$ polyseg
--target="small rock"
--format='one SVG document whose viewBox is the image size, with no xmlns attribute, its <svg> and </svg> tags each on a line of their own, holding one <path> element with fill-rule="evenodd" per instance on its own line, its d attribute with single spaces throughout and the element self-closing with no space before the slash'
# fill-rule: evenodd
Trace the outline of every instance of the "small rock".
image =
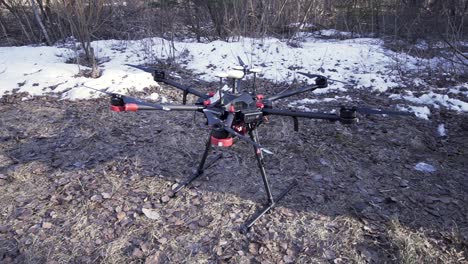
<svg viewBox="0 0 468 264">
<path fill-rule="evenodd" d="M 126 215 L 126 213 L 122 211 L 117 214 L 117 218 L 119 221 L 123 221 L 121 220 L 125 219 Z"/>
<path fill-rule="evenodd" d="M 361 248 L 359 250 L 361 257 L 367 261 L 367 263 L 378 263 L 380 262 L 378 256 L 377 252 L 374 251 L 370 249 L 366 248 Z"/>
<path fill-rule="evenodd" d="M 399 201 L 394 197 L 386 197 L 384 201 L 384 202 L 388 204 L 392 203 L 396 203 Z"/>
<path fill-rule="evenodd" d="M 422 162 L 420 162 L 414 166 L 414 168 L 415 170 L 427 173 L 432 173 L 436 172 L 436 168 L 433 165 Z"/>
<path fill-rule="evenodd" d="M 150 249 L 150 244 L 147 242 L 145 242 L 140 245 L 142 251 L 146 253 L 150 251 L 151 247 Z"/>
<path fill-rule="evenodd" d="M 336 257 L 336 253 L 332 250 L 328 249 L 324 251 L 323 256 L 326 259 L 330 261 L 335 259 Z"/>
<path fill-rule="evenodd" d="M 167 238 L 163 237 L 159 239 L 158 238 L 158 242 L 163 245 L 167 243 L 168 239 L 167 241 Z"/>
<path fill-rule="evenodd" d="M 194 230 L 198 229 L 199 226 L 198 221 L 194 221 L 189 224 L 189 228 L 190 230 Z"/>
<path fill-rule="evenodd" d="M 283 257 L 283 261 L 286 263 L 292 263 L 294 262 L 294 258 L 292 256 L 286 255 L 284 256 Z"/>
<path fill-rule="evenodd" d="M 148 219 L 156 220 L 160 219 L 160 215 L 159 214 L 156 210 L 152 209 L 150 209 L 142 208 L 142 211 L 146 217 L 150 218 Z"/>
<path fill-rule="evenodd" d="M 48 229 L 52 228 L 52 223 L 48 222 L 44 222 L 42 225 L 43 230 L 44 229 Z"/>
<path fill-rule="evenodd" d="M 407 188 L 409 183 L 408 180 L 401 180 L 400 183 L 400 187 L 405 188 Z"/>
<path fill-rule="evenodd" d="M 212 219 L 204 218 L 202 219 L 198 222 L 198 225 L 201 227 L 207 227 L 212 221 Z"/>
<path fill-rule="evenodd" d="M 257 255 L 258 254 L 259 246 L 255 243 L 250 243 L 249 246 L 249 252 L 254 255 Z"/>
<path fill-rule="evenodd" d="M 167 203 L 170 199 L 170 197 L 166 195 L 162 197 L 161 198 L 161 202 L 163 203 Z"/>
<path fill-rule="evenodd" d="M 111 194 L 109 193 L 104 192 L 101 194 L 104 199 L 110 199 L 111 198 Z"/>
<path fill-rule="evenodd" d="M 159 252 L 156 253 L 146 258 L 145 263 L 146 264 L 159 264 L 160 262 L 161 253 Z"/>
<path fill-rule="evenodd" d="M 280 245 L 283 250 L 287 250 L 288 248 L 288 244 L 284 242 L 283 241 Z"/>
<path fill-rule="evenodd" d="M 313 180 L 315 181 L 319 181 L 323 179 L 323 176 L 319 174 L 317 174 L 313 176 Z"/>
<path fill-rule="evenodd" d="M 136 258 L 140 258 L 144 257 L 144 253 L 138 248 L 135 248 L 132 253 L 132 257 Z"/>
<path fill-rule="evenodd" d="M 0 233 L 6 233 L 9 229 L 10 228 L 6 225 L 0 225 Z"/>
<path fill-rule="evenodd" d="M 0 186 L 4 186 L 8 183 L 7 180 L 3 179 L 0 179 Z"/>
<path fill-rule="evenodd" d="M 103 198 L 103 196 L 99 195 L 93 195 L 90 199 L 92 200 L 90 201 L 98 202 L 102 202 Z"/>
</svg>

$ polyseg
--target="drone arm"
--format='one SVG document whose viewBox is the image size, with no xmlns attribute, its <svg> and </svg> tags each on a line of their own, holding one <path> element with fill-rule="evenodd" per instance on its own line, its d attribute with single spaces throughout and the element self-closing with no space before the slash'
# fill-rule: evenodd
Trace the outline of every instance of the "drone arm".
<svg viewBox="0 0 468 264">
<path fill-rule="evenodd" d="M 204 99 L 209 99 L 207 98 L 211 97 L 206 94 L 195 89 L 188 87 L 185 86 L 172 80 L 166 79 L 160 79 L 156 81 L 159 81 L 172 86 L 181 90 L 185 92 L 183 93 L 189 93 L 197 96 Z"/>
<path fill-rule="evenodd" d="M 332 121 L 336 121 L 341 120 L 339 116 L 335 114 L 323 113 L 305 112 L 286 110 L 265 108 L 262 110 L 265 115 L 270 115 L 289 116 L 295 118 L 299 117 L 303 118 L 316 119 L 320 119 Z"/>
<path fill-rule="evenodd" d="M 162 110 L 167 111 L 201 111 L 205 108 L 203 106 L 191 105 L 163 105 L 141 104 L 126 104 L 125 107 L 125 111 L 135 111 L 133 112 L 140 111 Z"/>
<path fill-rule="evenodd" d="M 284 92 L 267 98 L 265 100 L 271 102 L 288 97 L 298 94 L 306 92 L 315 90 L 319 88 L 321 88 L 321 86 L 317 85 L 312 85 L 312 86 L 300 88 L 295 90 L 289 91 Z"/>
<path fill-rule="evenodd" d="M 342 119 L 338 115 L 334 114 L 321 113 L 303 112 L 294 111 L 286 110 L 274 109 L 264 108 L 263 111 L 264 115 L 271 115 L 288 116 L 293 118 L 294 126 L 294 131 L 298 131 L 299 129 L 299 125 L 298 118 L 320 119 L 322 119 L 332 121 L 337 121 Z"/>
</svg>

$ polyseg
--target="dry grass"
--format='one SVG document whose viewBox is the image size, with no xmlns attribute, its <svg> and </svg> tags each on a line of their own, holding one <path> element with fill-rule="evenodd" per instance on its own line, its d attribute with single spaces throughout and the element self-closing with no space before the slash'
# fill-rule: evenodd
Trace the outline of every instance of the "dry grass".
<svg viewBox="0 0 468 264">
<path fill-rule="evenodd" d="M 446 156 L 417 149 L 406 143 L 413 137 L 421 137 L 423 142 L 434 143 L 422 133 L 428 128 L 412 121 L 402 125 L 395 121 L 384 128 L 399 126 L 398 130 L 380 134 L 374 123 L 359 126 L 374 130 L 375 141 L 355 129 L 311 121 L 301 121 L 301 131 L 293 133 L 290 119 L 278 118 L 260 129 L 261 142 L 274 151 L 275 155 L 266 156 L 266 166 L 275 195 L 294 178 L 301 184 L 269 214 L 262 218 L 247 235 L 239 234 L 239 227 L 266 199 L 252 148 L 242 142 L 229 149 L 214 149 L 224 155 L 200 179 L 169 202 L 162 204 L 161 199 L 175 182 L 186 179 L 197 166 L 208 132 L 198 127 L 199 121 L 180 113 L 168 113 L 164 115 L 107 114 L 105 103 L 96 106 L 95 102 L 52 102 L 53 111 L 45 107 L 32 113 L 30 104 L 43 105 L 42 101 L 17 104 L 14 109 L 2 109 L 7 122 L 17 129 L 30 126 L 24 139 L 0 142 L 0 155 L 16 159 L 16 164 L 1 165 L 8 178 L 5 185 L 0 186 L 0 261 L 4 256 L 1 241 L 15 241 L 13 253 L 16 262 L 45 263 L 141 263 L 151 257 L 163 263 L 289 263 L 419 263 L 424 262 L 453 263 L 466 261 L 466 239 L 461 235 L 467 226 L 463 215 L 467 209 L 461 206 L 466 197 L 462 177 L 454 177 L 441 183 L 439 175 L 419 175 L 411 170 L 414 155 L 444 161 Z M 438 198 L 437 193 L 431 193 L 437 185 L 451 190 L 448 203 L 438 201 L 425 204 L 427 195 Z M 444 167 L 448 174 L 461 175 L 466 171 L 458 159 L 452 159 L 452 163 Z M 142 208 L 152 208 L 159 213 L 160 219 L 150 220 L 142 212 Z M 398 133 L 403 150 L 384 142 Z M 437 217 L 425 214 L 429 205 L 448 214 Z M 0 127 L 0 136 L 11 136 L 13 129 Z M 400 189 L 398 182 L 405 178 L 412 189 Z M 461 138 L 453 148 L 462 148 L 468 140 Z M 392 214 L 401 215 L 399 221 L 388 222 Z M 110 193 L 110 198 L 98 199 L 104 193 Z M 398 163 L 391 159 L 395 153 L 399 155 Z M 449 213 L 454 225 L 446 224 Z M 53 225 L 44 229 L 45 221 Z"/>
<path fill-rule="evenodd" d="M 396 219 L 395 219 L 390 222 L 389 229 L 389 236 L 395 246 L 397 247 L 399 256 L 399 261 L 406 264 L 415 263 L 468 263 L 468 261 L 464 255 L 463 248 L 460 248 L 444 245 L 444 240 L 432 238 L 428 231 L 421 230 L 412 230 L 404 226 Z M 460 234 L 456 232 L 447 236 L 447 238 L 455 239 L 454 244 L 460 243 Z"/>
</svg>

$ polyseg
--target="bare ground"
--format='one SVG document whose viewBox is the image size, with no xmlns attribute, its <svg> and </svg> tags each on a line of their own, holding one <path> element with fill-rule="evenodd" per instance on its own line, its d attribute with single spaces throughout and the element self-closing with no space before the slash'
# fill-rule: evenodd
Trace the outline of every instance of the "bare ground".
<svg viewBox="0 0 468 264">
<path fill-rule="evenodd" d="M 364 117 L 358 125 L 347 126 L 322 121 L 300 120 L 300 132 L 293 132 L 291 119 L 271 116 L 269 123 L 259 129 L 261 143 L 276 154 L 266 156 L 266 166 L 276 194 L 295 178 L 300 184 L 272 212 L 261 219 L 247 235 L 239 234 L 239 226 L 266 199 L 252 147 L 241 142 L 229 149 L 214 149 L 224 156 L 189 188 L 167 201 L 166 196 L 175 182 L 186 179 L 197 166 L 209 132 L 201 114 L 163 112 L 141 113 L 110 113 L 105 99 L 73 102 L 44 97 L 23 102 L 20 95 L 3 97 L 0 107 L 0 263 L 221 263 L 468 263 L 468 115 L 436 109 L 431 121 L 407 117 Z M 355 92 L 349 94 L 356 100 L 373 105 L 390 105 L 384 96 Z M 413 166 L 422 160 L 438 168 L 433 174 L 416 171 Z M 436 131 L 439 123 L 444 123 L 449 133 L 447 137 L 439 137 Z M 151 219 L 142 212 L 152 212 Z"/>
</svg>

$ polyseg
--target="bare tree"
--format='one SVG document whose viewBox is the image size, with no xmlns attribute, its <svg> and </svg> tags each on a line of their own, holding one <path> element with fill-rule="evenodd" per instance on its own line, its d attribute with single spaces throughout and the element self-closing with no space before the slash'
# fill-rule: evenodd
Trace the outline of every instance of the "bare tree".
<svg viewBox="0 0 468 264">
<path fill-rule="evenodd" d="M 35 0 L 30 0 L 31 5 L 36 21 L 38 24 L 45 38 L 48 45 L 51 45 L 52 43 L 52 42 L 46 29 L 43 23 L 42 22 L 37 5 L 36 4 Z"/>
</svg>

